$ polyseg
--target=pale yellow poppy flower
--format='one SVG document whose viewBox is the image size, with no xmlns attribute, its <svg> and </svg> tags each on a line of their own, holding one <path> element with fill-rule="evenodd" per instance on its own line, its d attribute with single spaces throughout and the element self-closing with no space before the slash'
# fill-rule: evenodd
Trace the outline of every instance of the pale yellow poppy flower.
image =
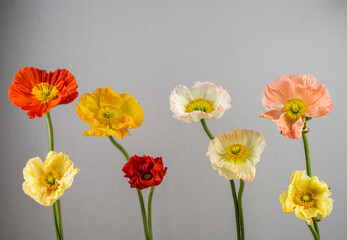
<svg viewBox="0 0 347 240">
<path fill-rule="evenodd" d="M 292 213 L 294 212 L 298 219 L 305 220 L 308 224 L 312 224 L 313 219 L 320 220 L 327 216 L 331 213 L 333 206 L 333 199 L 328 197 L 332 194 L 329 190 L 329 186 L 323 181 L 319 181 L 317 177 L 310 177 L 306 175 L 305 171 L 294 171 L 291 175 L 288 190 L 285 190 L 280 196 L 280 201 L 282 204 L 283 211 L 286 213 Z"/>
<path fill-rule="evenodd" d="M 44 164 L 39 157 L 33 158 L 28 161 L 25 168 L 23 169 L 23 173 L 25 181 L 23 184 L 23 191 L 37 202 L 45 206 L 50 206 L 56 201 L 63 195 L 65 190 L 69 188 L 72 184 L 74 177 L 80 170 L 73 167 L 73 162 L 69 158 L 69 156 L 63 153 L 59 153 L 52 151 L 50 151 L 47 156 Z"/>
</svg>

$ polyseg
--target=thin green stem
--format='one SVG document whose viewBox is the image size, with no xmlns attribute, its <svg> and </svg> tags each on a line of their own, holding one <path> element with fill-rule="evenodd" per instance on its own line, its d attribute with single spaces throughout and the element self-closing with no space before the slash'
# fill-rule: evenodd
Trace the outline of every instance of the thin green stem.
<svg viewBox="0 0 347 240">
<path fill-rule="evenodd" d="M 60 200 L 59 198 L 56 202 L 57 212 L 58 218 L 58 222 L 61 238 L 61 240 L 64 240 L 63 231 L 62 223 L 61 210 Z"/>
<path fill-rule="evenodd" d="M 59 230 L 57 218 L 56 208 L 56 204 L 54 203 L 53 202 L 52 208 L 52 212 L 54 223 L 55 231 L 56 235 L 56 239 L 59 240 L 61 240 Z"/>
<path fill-rule="evenodd" d="M 150 240 L 153 240 L 152 222 L 152 200 L 155 189 L 155 186 L 152 186 L 150 189 L 150 191 L 148 197 L 148 209 L 147 207 L 148 213 L 148 224 L 149 230 Z"/>
<path fill-rule="evenodd" d="M 302 136 L 304 146 L 305 154 L 306 163 L 307 175 L 310 177 L 312 177 L 311 169 L 310 154 L 308 142 L 307 133 L 303 131 Z M 313 223 L 315 231 L 319 238 L 319 229 L 317 221 L 313 219 Z"/>
<path fill-rule="evenodd" d="M 320 238 L 320 236 L 318 224 L 316 220 L 314 219 L 313 218 L 313 222 L 315 230 L 319 238 Z"/>
<path fill-rule="evenodd" d="M 209 130 L 206 124 L 205 119 L 201 119 L 201 123 L 206 133 L 211 140 L 215 138 L 214 137 Z"/>
<path fill-rule="evenodd" d="M 138 196 L 140 204 L 142 217 L 144 229 L 144 232 L 146 240 L 149 240 L 150 239 L 149 236 L 147 223 L 147 219 L 145 207 L 143 197 L 141 190 L 137 189 Z"/>
<path fill-rule="evenodd" d="M 244 224 L 243 215 L 242 202 L 242 198 L 244 187 L 244 181 L 240 179 L 240 186 L 238 194 L 238 200 L 239 216 L 240 222 L 241 236 L 241 240 L 243 240 L 245 239 Z"/>
<path fill-rule="evenodd" d="M 62 227 L 61 216 L 60 204 L 60 200 L 58 199 L 52 206 L 52 210 L 54 221 L 55 228 L 57 239 L 61 240 L 65 239 L 63 237 Z M 47 124 L 49 140 L 49 151 L 54 151 L 54 138 L 52 122 L 51 119 L 49 111 L 46 115 Z M 58 214 L 58 219 L 57 217 Z"/>
<path fill-rule="evenodd" d="M 236 192 L 235 184 L 233 180 L 230 180 L 230 182 L 233 198 L 235 214 L 235 218 L 237 233 L 237 239 L 239 240 L 241 239 L 240 230 L 240 225 L 239 227 L 240 222 L 239 217 L 238 202 Z"/>
<path fill-rule="evenodd" d="M 129 161 L 129 157 L 130 158 L 127 152 L 112 136 L 109 136 L 110 141 L 122 152 L 127 161 Z"/>
<path fill-rule="evenodd" d="M 49 138 L 49 151 L 54 151 L 54 140 L 53 129 L 51 119 L 49 111 L 47 114 L 46 112 L 46 117 L 48 130 Z"/>
<path fill-rule="evenodd" d="M 311 172 L 310 154 L 309 149 L 307 135 L 305 134 L 308 134 L 304 132 L 303 131 L 302 136 L 305 152 L 306 163 L 307 175 L 310 177 L 312 177 Z"/>
<path fill-rule="evenodd" d="M 144 232 L 146 240 L 149 240 L 149 234 L 148 230 L 147 221 L 146 211 L 141 190 L 137 189 L 138 196 L 141 209 L 142 219 L 143 220 Z M 111 136 L 109 136 L 110 141 L 122 152 L 127 161 L 129 161 L 129 155 L 125 149 Z"/>
<path fill-rule="evenodd" d="M 317 233 L 312 225 L 308 225 L 309 229 L 310 229 L 313 236 L 315 240 L 320 240 L 320 239 Z"/>
</svg>

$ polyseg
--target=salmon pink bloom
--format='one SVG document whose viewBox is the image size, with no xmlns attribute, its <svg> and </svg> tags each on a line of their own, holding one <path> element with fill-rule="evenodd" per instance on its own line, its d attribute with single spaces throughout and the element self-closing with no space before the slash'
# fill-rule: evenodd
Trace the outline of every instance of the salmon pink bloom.
<svg viewBox="0 0 347 240">
<path fill-rule="evenodd" d="M 211 82 L 196 82 L 191 90 L 185 86 L 180 85 L 175 88 L 172 92 L 170 96 L 170 110 L 174 113 L 173 117 L 178 120 L 181 120 L 188 123 L 201 121 L 199 120 L 204 119 L 217 119 L 221 117 L 227 109 L 231 108 L 230 103 L 231 99 L 229 95 L 222 87 L 218 86 Z"/>
<path fill-rule="evenodd" d="M 320 117 L 330 112 L 333 107 L 330 99 L 331 97 L 326 87 L 314 77 L 308 73 L 304 75 L 284 75 L 267 86 L 262 93 L 263 96 L 262 101 L 265 108 L 272 111 L 260 114 L 260 117 L 267 118 L 275 122 L 278 128 L 286 138 L 298 139 L 301 137 L 305 122 L 309 118 Z"/>
<path fill-rule="evenodd" d="M 161 157 L 153 158 L 149 156 L 140 157 L 134 154 L 124 166 L 122 170 L 126 174 L 123 176 L 130 179 L 129 183 L 130 183 L 131 188 L 136 188 L 140 190 L 153 186 L 157 186 L 162 182 L 163 178 L 167 171 L 167 167 L 164 168 L 163 162 Z"/>
<path fill-rule="evenodd" d="M 41 117 L 50 111 L 52 107 L 54 107 L 60 104 L 67 104 L 73 101 L 78 95 L 77 89 L 78 87 L 74 76 L 70 72 L 65 69 L 58 69 L 54 72 L 47 73 L 45 70 L 41 70 L 33 67 L 25 67 L 20 69 L 14 78 L 13 83 L 8 90 L 9 94 L 9 99 L 14 105 L 18 106 L 22 110 L 28 111 L 27 115 L 32 119 L 36 117 Z"/>
</svg>

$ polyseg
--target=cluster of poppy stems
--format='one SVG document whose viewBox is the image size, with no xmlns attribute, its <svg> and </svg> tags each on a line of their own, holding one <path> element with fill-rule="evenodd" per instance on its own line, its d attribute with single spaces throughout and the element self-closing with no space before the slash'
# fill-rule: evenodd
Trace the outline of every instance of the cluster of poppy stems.
<svg viewBox="0 0 347 240">
<path fill-rule="evenodd" d="M 280 202 L 285 213 L 295 213 L 296 217 L 306 222 L 315 240 L 320 240 L 318 223 L 331 213 L 333 205 L 330 188 L 326 183 L 312 176 L 307 134 L 309 130 L 307 122 L 311 119 L 325 115 L 333 108 L 328 91 L 325 86 L 311 75 L 285 75 L 269 84 L 262 93 L 262 101 L 265 108 L 270 111 L 259 115 L 263 118 L 267 118 L 275 122 L 281 134 L 290 139 L 303 139 L 305 152 L 306 170 L 293 171 L 288 188 L 280 196 Z M 46 115 L 49 139 L 49 151 L 44 162 L 38 157 L 29 159 L 23 171 L 24 180 L 23 191 L 41 205 L 52 206 L 52 211 L 56 236 L 57 240 L 64 240 L 62 227 L 60 198 L 72 184 L 75 176 L 80 170 L 74 166 L 68 155 L 54 151 L 53 129 L 50 114 L 52 108 L 61 104 L 69 104 L 78 97 L 76 78 L 66 69 L 57 69 L 54 73 L 32 67 L 26 67 L 18 71 L 9 90 L 9 99 L 15 105 L 26 111 L 30 119 Z M 226 110 L 230 108 L 231 98 L 227 91 L 211 82 L 196 82 L 191 89 L 185 86 L 179 85 L 170 93 L 170 107 L 174 118 L 188 123 L 201 122 L 203 128 L 210 140 L 207 153 L 213 169 L 230 182 L 234 205 L 237 240 L 245 240 L 245 228 L 242 201 L 245 182 L 254 180 L 256 171 L 255 166 L 266 146 L 266 140 L 260 132 L 244 129 L 235 129 L 214 137 L 206 124 L 206 120 L 221 118 Z M 161 157 L 141 156 L 134 155 L 130 157 L 128 153 L 114 138 L 122 139 L 131 134 L 128 129 L 136 129 L 142 125 L 144 112 L 137 100 L 128 93 L 118 94 L 109 87 L 97 89 L 80 97 L 76 110 L 79 118 L 93 128 L 84 131 L 83 136 L 108 137 L 111 143 L 124 155 L 126 162 L 122 170 L 129 182 L 131 188 L 136 188 L 140 204 L 145 240 L 153 240 L 152 213 L 152 200 L 155 188 L 162 182 L 167 170 Z M 150 187 L 146 209 L 141 190 Z M 239 181 L 239 188 L 237 192 L 235 181 Z"/>
</svg>

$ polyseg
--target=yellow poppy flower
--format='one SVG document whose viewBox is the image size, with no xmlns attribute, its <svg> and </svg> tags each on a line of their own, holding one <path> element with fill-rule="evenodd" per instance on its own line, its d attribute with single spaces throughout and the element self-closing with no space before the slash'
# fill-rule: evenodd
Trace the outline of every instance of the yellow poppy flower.
<svg viewBox="0 0 347 240">
<path fill-rule="evenodd" d="M 83 136 L 97 136 L 101 137 L 110 136 L 114 136 L 121 139 L 130 134 L 128 129 L 135 129 L 142 125 L 144 114 L 143 110 L 135 98 L 126 93 L 118 94 L 109 87 L 103 89 L 101 88 L 96 89 L 92 94 L 89 93 L 85 94 L 79 99 L 79 103 L 76 108 L 77 113 L 84 122 L 93 127 L 92 129 L 86 130 L 83 134 Z"/>
<path fill-rule="evenodd" d="M 79 169 L 73 167 L 73 162 L 69 160 L 69 156 L 63 153 L 59 153 L 52 151 L 50 151 L 47 156 L 44 164 L 39 157 L 33 158 L 28 161 L 25 168 L 23 169 L 23 173 L 25 181 L 22 186 L 25 193 L 31 197 L 36 201 L 42 205 L 47 206 L 51 205 L 62 196 L 65 190 L 69 188 L 72 184 L 74 177 L 79 171 Z"/>
<path fill-rule="evenodd" d="M 280 196 L 280 201 L 282 205 L 283 211 L 286 213 L 291 213 L 295 212 L 298 219 L 305 220 L 308 224 L 312 224 L 313 218 L 320 220 L 327 216 L 331 213 L 333 206 L 333 199 L 328 197 L 332 194 L 329 190 L 329 186 L 323 181 L 319 181 L 317 177 L 310 177 L 306 175 L 305 171 L 294 171 L 291 175 L 288 190 L 285 190 Z"/>
<path fill-rule="evenodd" d="M 260 156 L 266 145 L 266 141 L 262 134 L 251 130 L 241 129 L 237 129 L 228 134 L 224 133 L 211 140 L 209 146 L 208 151 L 206 155 L 210 155 L 210 161 L 213 169 L 218 170 L 220 176 L 224 176 L 228 180 L 234 180 L 241 179 L 245 181 L 251 181 L 254 179 L 256 170 L 254 165 L 260 160 Z"/>
</svg>

